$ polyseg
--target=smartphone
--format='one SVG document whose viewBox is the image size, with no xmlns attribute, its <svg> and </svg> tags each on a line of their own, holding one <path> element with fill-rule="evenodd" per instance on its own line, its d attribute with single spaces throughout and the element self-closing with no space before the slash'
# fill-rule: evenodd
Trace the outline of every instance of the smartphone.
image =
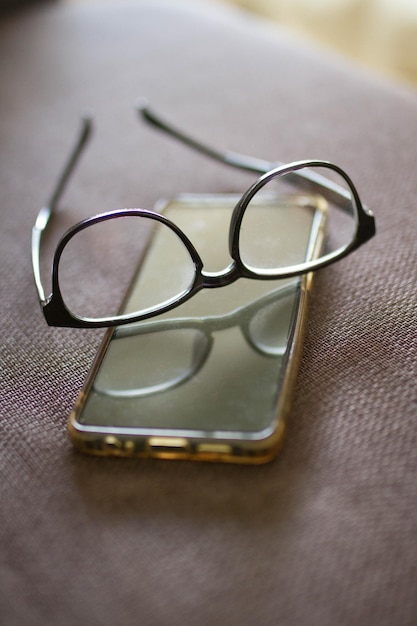
<svg viewBox="0 0 417 626">
<path fill-rule="evenodd" d="M 84 452 L 99 455 L 218 461 L 237 463 L 262 463 L 273 459 L 282 444 L 286 419 L 290 409 L 302 346 L 308 299 L 313 277 L 309 275 L 281 280 L 259 280 L 242 278 L 223 288 L 203 290 L 176 308 L 152 319 L 108 330 L 85 384 L 69 417 L 69 434 L 76 448 Z M 232 211 L 239 197 L 232 194 L 219 195 L 183 195 L 155 207 L 183 229 L 202 257 L 205 271 L 219 271 L 229 265 L 228 232 Z M 326 202 L 321 196 L 302 194 L 283 196 L 265 194 L 256 199 L 260 211 L 273 209 L 282 212 L 289 233 L 282 245 L 283 265 L 287 256 L 297 254 L 300 261 L 315 257 L 321 248 L 326 222 Z M 158 262 L 170 254 L 168 243 L 157 237 L 151 239 L 123 306 L 123 311 L 135 310 L 135 298 L 145 290 L 156 298 L 162 287 L 158 278 Z"/>
</svg>

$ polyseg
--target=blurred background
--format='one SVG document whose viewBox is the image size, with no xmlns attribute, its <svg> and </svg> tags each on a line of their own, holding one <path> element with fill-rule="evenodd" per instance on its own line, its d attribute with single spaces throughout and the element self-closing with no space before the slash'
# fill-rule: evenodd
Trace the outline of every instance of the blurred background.
<svg viewBox="0 0 417 626">
<path fill-rule="evenodd" d="M 226 0 L 246 9 L 263 15 L 324 44 L 332 49 L 371 66 L 417 85 L 417 0 Z"/>
<path fill-rule="evenodd" d="M 235 5 L 245 11 L 265 17 L 328 48 L 330 52 L 335 51 L 354 59 L 359 62 L 402 80 L 417 86 L 417 0 L 205 0 L 206 2 Z M 23 4 L 30 4 L 37 0 L 0 0 L 0 7 L 8 8 Z M 64 4 L 104 3 L 115 0 L 55 0 Z M 188 0 L 197 5 L 202 0 Z M 174 4 L 180 0 L 167 0 Z"/>
<path fill-rule="evenodd" d="M 385 73 L 417 86 L 417 0 L 213 0 L 213 4 L 219 3 L 235 5 L 246 11 L 263 16 L 323 45 L 331 51 L 336 51 Z M 67 3 L 106 2 L 110 0 L 63 0 Z M 178 0 L 170 0 L 174 3 Z"/>
</svg>

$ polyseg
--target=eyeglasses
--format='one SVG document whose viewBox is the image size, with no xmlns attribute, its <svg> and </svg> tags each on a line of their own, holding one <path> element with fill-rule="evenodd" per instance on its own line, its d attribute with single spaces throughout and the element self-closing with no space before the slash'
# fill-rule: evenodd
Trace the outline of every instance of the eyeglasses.
<svg viewBox="0 0 417 626">
<path fill-rule="evenodd" d="M 372 212 L 362 205 L 357 191 L 348 175 L 337 165 L 322 160 L 306 160 L 287 164 L 273 163 L 231 152 L 222 152 L 208 147 L 162 120 L 145 102 L 137 104 L 137 112 L 146 121 L 192 148 L 224 164 L 260 175 L 238 200 L 231 215 L 228 239 L 229 243 L 230 263 L 224 270 L 214 272 L 204 271 L 203 261 L 183 229 L 158 212 L 140 208 L 121 209 L 99 214 L 81 221 L 69 229 L 58 242 L 52 263 L 52 293 L 46 297 L 42 281 L 40 260 L 42 238 L 54 214 L 67 182 L 91 134 L 92 120 L 85 117 L 79 135 L 47 204 L 39 211 L 32 233 L 32 261 L 35 283 L 43 312 L 48 325 L 85 328 L 98 328 L 122 325 L 150 318 L 172 309 L 190 298 L 202 289 L 225 286 L 241 278 L 272 280 L 302 275 L 322 268 L 350 254 L 375 234 L 375 222 Z M 322 253 L 313 259 L 288 258 L 283 267 L 281 249 L 287 242 L 285 211 L 280 210 L 283 200 L 301 192 L 315 196 L 327 204 L 326 242 Z M 165 281 L 162 300 L 155 302 L 140 302 L 135 310 L 127 312 L 111 296 L 109 302 L 104 302 L 113 289 L 120 286 L 131 271 L 136 271 L 141 254 L 145 260 L 150 241 L 158 237 L 168 241 L 170 251 L 175 250 L 175 255 L 160 259 L 159 279 Z M 259 211 L 259 197 L 265 207 Z M 132 252 L 127 251 L 127 240 L 132 247 Z M 110 248 L 115 254 L 110 260 Z M 281 199 L 278 203 L 267 198 Z"/>
<path fill-rule="evenodd" d="M 171 390 L 185 383 L 202 369 L 212 350 L 216 333 L 238 328 L 250 349 L 265 358 L 283 358 L 289 346 L 287 335 L 300 287 L 299 278 L 266 293 L 249 303 L 225 314 L 205 317 L 188 317 L 145 321 L 138 324 L 118 327 L 114 332 L 103 363 L 94 382 L 94 389 L 97 393 L 115 398 L 135 398 Z M 239 340 L 238 335 L 233 336 L 235 341 Z"/>
</svg>

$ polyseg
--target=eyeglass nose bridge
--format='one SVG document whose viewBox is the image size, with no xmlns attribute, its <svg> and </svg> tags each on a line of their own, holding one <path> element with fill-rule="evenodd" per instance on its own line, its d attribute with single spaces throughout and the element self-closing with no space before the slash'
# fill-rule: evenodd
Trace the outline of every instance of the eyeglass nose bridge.
<svg viewBox="0 0 417 626">
<path fill-rule="evenodd" d="M 226 269 L 216 272 L 205 272 L 203 269 L 200 273 L 200 280 L 198 281 L 197 288 L 216 288 L 226 286 L 233 283 L 242 276 L 241 272 L 235 260 L 234 259 Z"/>
</svg>

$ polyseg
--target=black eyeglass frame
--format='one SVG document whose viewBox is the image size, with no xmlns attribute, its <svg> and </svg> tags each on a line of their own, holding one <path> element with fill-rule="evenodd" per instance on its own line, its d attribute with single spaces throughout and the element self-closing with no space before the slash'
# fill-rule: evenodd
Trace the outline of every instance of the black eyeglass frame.
<svg viewBox="0 0 417 626">
<path fill-rule="evenodd" d="M 305 160 L 284 165 L 265 161 L 231 152 L 219 152 L 208 147 L 169 125 L 153 112 L 145 102 L 137 104 L 137 112 L 151 124 L 198 151 L 225 164 L 262 175 L 243 194 L 233 210 L 229 232 L 230 265 L 223 272 L 203 273 L 203 261 L 192 243 L 182 230 L 166 217 L 154 211 L 138 208 L 116 210 L 99 214 L 80 221 L 69 229 L 58 242 L 52 263 L 52 293 L 46 298 L 41 278 L 40 257 L 42 236 L 56 207 L 71 174 L 91 133 L 92 127 L 92 118 L 84 118 L 79 136 L 48 203 L 39 211 L 32 233 L 32 263 L 35 282 L 41 307 L 48 325 L 79 328 L 100 328 L 124 325 L 150 318 L 179 306 L 203 288 L 215 288 L 228 285 L 240 278 L 267 280 L 283 279 L 301 275 L 323 268 L 348 255 L 375 235 L 375 222 L 372 212 L 362 205 L 357 191 L 349 176 L 338 166 L 327 161 L 317 160 Z M 191 257 L 195 270 L 193 283 L 185 291 L 160 306 L 138 313 L 98 318 L 81 317 L 72 313 L 65 304 L 59 284 L 59 262 L 65 246 L 79 232 L 100 222 L 123 217 L 146 217 L 161 223 L 171 229 L 181 240 Z M 242 261 L 239 248 L 240 227 L 248 204 L 259 190 L 273 179 L 284 175 L 291 178 L 301 189 L 321 194 L 325 198 L 337 203 L 341 209 L 353 213 L 356 220 L 356 232 L 350 243 L 317 259 L 308 260 L 287 270 L 253 270 Z M 305 172 L 304 169 L 314 167 L 326 168 L 335 172 L 344 180 L 352 195 L 351 199 L 344 189 L 325 177 L 312 172 Z"/>
</svg>

